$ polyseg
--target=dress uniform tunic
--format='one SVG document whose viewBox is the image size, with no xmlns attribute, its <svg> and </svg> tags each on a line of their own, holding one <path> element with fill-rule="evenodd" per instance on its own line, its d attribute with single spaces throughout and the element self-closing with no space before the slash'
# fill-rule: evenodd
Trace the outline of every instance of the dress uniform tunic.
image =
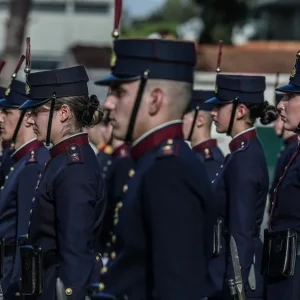
<svg viewBox="0 0 300 300">
<path fill-rule="evenodd" d="M 42 174 L 37 186 L 38 190 L 32 201 L 32 215 L 29 230 L 29 241 L 31 245 L 40 246 L 45 254 L 50 253 L 57 253 L 57 263 L 48 266 L 44 263 L 45 272 L 44 293 L 37 299 L 56 299 L 55 289 L 57 276 L 61 279 L 66 288 L 67 299 L 84 299 L 86 286 L 90 283 L 98 280 L 101 263 L 100 258 L 96 250 L 96 241 L 101 223 L 103 210 L 103 186 L 95 155 L 89 144 L 87 134 L 83 133 L 68 138 L 53 147 L 50 151 L 51 158 Z"/>
<path fill-rule="evenodd" d="M 123 200 L 117 203 L 116 212 L 114 220 L 115 229 L 111 238 L 112 250 L 108 264 L 100 271 L 103 275 L 100 288 L 107 292 L 117 295 L 125 295 L 130 299 L 199 299 L 203 290 L 203 286 L 206 269 L 206 262 L 212 246 L 212 219 L 210 214 L 212 203 L 210 182 L 201 172 L 205 173 L 204 166 L 183 140 L 181 123 L 173 122 L 156 130 L 133 147 L 132 152 L 133 157 L 136 161 L 135 173 L 129 173 L 130 181 L 123 188 L 124 196 Z"/>
<path fill-rule="evenodd" d="M 5 299 L 14 299 L 20 295 L 20 265 L 19 252 L 17 246 L 17 237 L 27 233 L 27 228 L 29 220 L 29 212 L 31 208 L 31 201 L 34 194 L 38 177 L 49 157 L 48 151 L 42 143 L 33 140 L 21 147 L 12 154 L 12 158 L 14 163 L 7 176 L 4 184 L 1 189 L 0 198 L 0 237 L 5 240 L 5 249 L 4 272 L 1 284 L 4 294 Z"/>
<path fill-rule="evenodd" d="M 241 134 L 232 140 L 229 146 L 231 153 L 226 158 L 226 162 L 222 167 L 213 184 L 213 191 L 219 202 L 220 212 L 220 216 L 224 220 L 226 231 L 233 235 L 237 243 L 244 284 L 247 288 L 247 299 L 254 298 L 262 296 L 262 279 L 260 275 L 260 264 L 262 253 L 262 242 L 259 236 L 261 223 L 262 223 L 268 190 L 268 172 L 266 160 L 262 146 L 257 137 L 255 129 L 251 129 Z M 209 267 L 210 275 L 219 293 L 224 289 L 228 291 L 226 285 L 229 279 L 234 278 L 232 269 L 231 254 L 226 244 L 226 236 L 222 240 L 223 246 L 222 255 L 212 260 Z M 253 276 L 256 282 L 256 291 L 251 291 L 249 287 L 249 276 Z M 230 299 L 228 293 L 224 299 Z M 255 272 L 250 275 L 254 266 Z"/>
<path fill-rule="evenodd" d="M 208 175 L 211 181 L 215 178 L 216 173 L 219 171 L 220 167 L 224 162 L 224 156 L 220 148 L 218 147 L 216 139 L 210 139 L 206 140 L 198 141 L 192 148 L 199 158 L 204 162 L 206 169 Z M 187 112 L 193 112 L 194 116 L 188 139 L 191 141 L 193 139 L 194 133 L 196 129 L 195 126 L 199 111 L 210 112 L 214 107 L 213 103 L 212 105 L 204 102 L 214 96 L 214 91 L 206 90 L 193 90 L 191 100 L 188 107 Z"/>
<path fill-rule="evenodd" d="M 232 299 L 229 288 L 228 281 L 235 278 L 230 243 L 230 235 L 236 242 L 243 283 L 247 299 L 262 299 L 263 291 L 263 282 L 260 272 L 263 245 L 260 236 L 260 227 L 263 219 L 269 185 L 269 179 L 266 159 L 263 148 L 253 127 L 236 135 L 229 144 L 230 154 L 226 157 L 225 162 L 213 183 L 213 192 L 218 203 L 219 219 L 223 223 L 221 242 L 222 247 L 220 252 L 209 264 L 209 283 L 214 287 L 208 292 L 208 296 L 220 299 Z M 216 96 L 206 102 L 222 105 L 229 103 L 234 99 L 246 104 L 251 103 L 258 105 L 264 101 L 265 80 L 264 76 L 217 75 Z"/>
<path fill-rule="evenodd" d="M 11 156 L 14 151 L 10 148 L 11 144 L 11 142 L 9 141 L 3 141 L 2 144 L 1 160 L 0 161 L 1 165 L 0 170 L 0 186 L 3 186 L 5 180 L 5 176 L 8 174 L 11 167 L 13 163 Z"/>
<path fill-rule="evenodd" d="M 147 80 L 168 80 L 185 83 L 192 88 L 195 62 L 195 48 L 193 43 L 177 41 L 140 39 L 117 39 L 113 47 L 117 58 L 112 74 L 96 83 L 104 85 L 141 80 L 134 107 L 130 119 L 125 139 L 132 142 L 131 156 L 135 161 L 135 173 L 129 171 L 128 176 L 132 176 L 128 183 L 123 187 L 124 197 L 117 203 L 113 222 L 115 227 L 111 236 L 112 250 L 108 263 L 101 271 L 102 275 L 98 290 L 118 296 L 125 296 L 131 300 L 162 299 L 183 300 L 181 299 L 197 300 L 201 298 L 205 282 L 206 262 L 212 251 L 212 232 L 215 219 L 212 213 L 213 202 L 211 186 L 203 164 L 183 139 L 182 120 L 171 120 L 147 131 L 137 140 L 132 139 L 132 129 L 135 125 L 136 109 L 142 98 L 143 90 L 147 85 Z M 178 113 L 182 113 L 183 106 L 179 106 Z M 157 114 L 164 114 L 163 110 Z"/>
<path fill-rule="evenodd" d="M 192 149 L 197 155 L 204 163 L 206 170 L 211 181 L 215 179 L 216 173 L 218 173 L 220 169 L 220 167 L 224 162 L 224 156 L 220 148 L 218 147 L 216 139 L 210 139 L 199 143 L 195 145 Z"/>
<path fill-rule="evenodd" d="M 22 290 L 31 292 L 27 299 L 38 299 L 53 300 L 57 299 L 57 292 L 63 292 L 66 299 L 84 300 L 87 286 L 92 282 L 99 281 L 101 261 L 98 251 L 99 247 L 98 242 L 105 206 L 103 183 L 96 156 L 89 143 L 87 133 L 79 133 L 67 137 L 53 147 L 50 151 L 51 158 L 48 162 L 37 184 L 36 193 L 32 200 L 32 206 L 30 222 L 28 228 L 28 238 L 27 245 L 20 238 L 22 245 L 20 249 L 22 262 L 26 265 L 27 261 L 24 254 L 29 249 L 40 249 L 43 253 L 43 288 L 38 288 L 34 285 L 22 282 Z M 70 68 L 32 73 L 28 75 L 28 84 L 30 88 L 30 98 L 20 109 L 26 109 L 39 106 L 62 97 L 82 96 L 89 97 L 87 87 L 88 77 L 83 65 Z M 82 122 L 88 126 L 97 106 L 89 99 L 86 110 L 82 111 Z M 66 289 L 55 288 L 58 276 Z M 38 296 L 33 296 L 33 288 L 37 292 Z M 24 271 L 21 277 L 25 276 Z"/>
<path fill-rule="evenodd" d="M 104 257 L 108 257 L 110 251 L 111 243 L 110 239 L 110 235 L 113 225 L 113 217 L 115 208 L 118 202 L 122 201 L 123 193 L 123 187 L 127 182 L 129 178 L 133 176 L 134 172 L 134 162 L 130 155 L 129 150 L 129 146 L 125 143 L 118 147 L 113 151 L 112 156 L 112 162 L 111 167 L 108 172 L 106 180 L 107 190 L 107 207 L 103 227 L 103 231 L 101 235 L 103 254 Z"/>
<path fill-rule="evenodd" d="M 284 143 L 284 144 L 280 150 L 275 169 L 273 183 L 272 182 L 271 194 L 272 192 L 276 186 L 277 182 L 279 178 L 282 174 L 286 165 L 287 165 L 291 157 L 296 150 L 297 145 L 298 141 L 298 137 L 296 134 L 283 141 L 285 142 Z"/>
<path fill-rule="evenodd" d="M 271 209 L 269 223 L 269 232 L 276 232 L 280 230 L 294 229 L 299 232 L 300 228 L 300 205 L 299 201 L 300 187 L 300 148 L 298 143 L 297 147 L 278 180 L 277 184 L 273 192 L 273 200 L 271 204 Z M 294 274 L 290 277 L 286 277 L 282 276 L 277 278 L 266 275 L 266 291 L 265 298 L 266 300 L 277 299 L 288 299 L 293 300 L 300 299 L 300 284 L 299 286 L 300 277 L 299 234 L 298 237 L 298 241 L 296 244 L 296 254 Z M 300 74 L 300 67 L 299 54 L 298 52 L 295 64 L 292 71 L 289 84 L 275 89 L 280 92 L 286 93 L 290 92 L 298 95 L 300 92 L 300 86 L 299 82 Z"/>
<path fill-rule="evenodd" d="M 102 172 L 102 176 L 106 181 L 107 174 L 112 164 L 112 157 L 111 155 L 113 151 L 112 147 L 109 145 L 106 144 L 101 147 L 100 148 L 98 153 L 97 154 L 97 158 L 100 168 L 101 174 Z"/>
</svg>

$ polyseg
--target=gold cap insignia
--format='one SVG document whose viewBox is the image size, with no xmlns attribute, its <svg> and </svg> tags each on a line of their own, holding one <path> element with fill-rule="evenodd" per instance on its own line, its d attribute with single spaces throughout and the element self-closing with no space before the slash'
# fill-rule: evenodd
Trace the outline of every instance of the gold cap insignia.
<svg viewBox="0 0 300 300">
<path fill-rule="evenodd" d="M 25 87 L 26 95 L 29 95 L 30 93 L 30 86 L 26 83 Z"/>
<path fill-rule="evenodd" d="M 8 87 L 5 92 L 5 95 L 8 96 L 9 95 L 11 90 L 10 87 Z"/>
<path fill-rule="evenodd" d="M 291 78 L 294 78 L 296 74 L 297 63 L 300 56 L 300 52 L 298 51 L 297 53 L 295 62 L 290 75 Z"/>
<path fill-rule="evenodd" d="M 292 71 L 290 75 L 290 77 L 294 78 L 296 74 L 296 61 L 292 69 Z"/>
<path fill-rule="evenodd" d="M 117 57 L 115 52 L 113 49 L 112 52 L 110 63 L 110 67 L 112 68 L 115 67 L 117 61 Z"/>
</svg>

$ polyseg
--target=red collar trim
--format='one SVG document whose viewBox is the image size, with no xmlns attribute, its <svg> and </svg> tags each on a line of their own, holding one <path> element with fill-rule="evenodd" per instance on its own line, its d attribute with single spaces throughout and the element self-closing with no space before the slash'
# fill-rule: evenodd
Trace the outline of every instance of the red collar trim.
<svg viewBox="0 0 300 300">
<path fill-rule="evenodd" d="M 257 134 L 255 129 L 248 131 L 240 135 L 232 140 L 229 144 L 229 148 L 231 152 L 233 152 L 240 148 L 244 146 L 245 143 L 256 138 L 257 138 Z"/>
<path fill-rule="evenodd" d="M 15 162 L 17 162 L 22 159 L 25 155 L 41 147 L 44 147 L 44 144 L 41 142 L 35 140 L 27 144 L 19 150 L 18 150 L 14 153 L 11 156 Z"/>
<path fill-rule="evenodd" d="M 183 139 L 182 124 L 182 123 L 178 124 L 172 124 L 157 130 L 146 137 L 136 145 L 132 147 L 131 152 L 132 157 L 136 159 L 142 156 L 147 152 L 158 145 L 169 139 Z"/>
<path fill-rule="evenodd" d="M 208 148 L 209 149 L 217 146 L 217 140 L 215 139 L 208 139 L 210 140 L 204 141 L 204 142 L 197 145 L 192 148 L 193 151 L 198 152 L 204 151 L 204 150 Z"/>
<path fill-rule="evenodd" d="M 50 150 L 50 154 L 51 158 L 53 158 L 61 153 L 65 152 L 68 150 L 69 146 L 74 144 L 81 145 L 89 144 L 88 136 L 87 133 L 82 133 L 68 138 L 62 141 L 56 145 L 51 149 Z"/>
<path fill-rule="evenodd" d="M 129 155 L 129 148 L 130 148 L 128 144 L 125 143 L 115 149 L 112 154 L 113 157 L 128 157 Z"/>
</svg>

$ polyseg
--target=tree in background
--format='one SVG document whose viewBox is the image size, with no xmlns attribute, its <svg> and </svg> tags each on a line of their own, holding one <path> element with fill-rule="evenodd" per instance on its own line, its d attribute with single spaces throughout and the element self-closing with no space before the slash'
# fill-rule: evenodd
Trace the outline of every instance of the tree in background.
<svg viewBox="0 0 300 300">
<path fill-rule="evenodd" d="M 222 39 L 224 43 L 231 44 L 231 38 L 233 29 L 235 25 L 242 24 L 246 19 L 248 13 L 248 9 L 247 0 L 195 0 L 193 1 L 202 7 L 201 17 L 205 26 L 200 38 L 199 37 L 199 42 L 204 43 L 215 43 Z"/>
<path fill-rule="evenodd" d="M 176 27 L 180 24 L 194 17 L 199 15 L 199 9 L 196 3 L 191 0 L 167 0 L 164 4 L 146 17 L 142 19 L 134 20 L 131 24 L 131 28 L 126 28 L 124 34 L 128 36 L 147 36 L 154 32 L 162 33 L 167 31 L 169 34 L 176 35 Z"/>
<path fill-rule="evenodd" d="M 18 61 L 21 54 L 23 54 L 23 43 L 25 35 L 27 22 L 29 13 L 32 5 L 32 0 L 9 0 L 9 16 L 6 25 L 6 35 L 4 51 L 2 58 L 6 63 L 3 74 L 0 79 L 0 86 L 9 86 L 11 79 L 12 72 L 13 73 Z"/>
</svg>

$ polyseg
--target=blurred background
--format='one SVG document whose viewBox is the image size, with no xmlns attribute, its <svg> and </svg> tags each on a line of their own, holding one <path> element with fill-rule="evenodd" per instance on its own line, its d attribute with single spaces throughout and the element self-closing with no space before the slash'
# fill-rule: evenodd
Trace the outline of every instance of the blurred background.
<svg viewBox="0 0 300 300">
<path fill-rule="evenodd" d="M 253 73 L 266 75 L 267 80 L 266 100 L 273 103 L 276 72 L 280 73 L 278 85 L 287 82 L 294 62 L 296 52 L 300 47 L 300 0 L 123 0 L 123 9 L 121 31 L 121 36 L 126 37 L 168 38 L 192 40 L 197 42 L 198 63 L 195 72 L 195 88 L 214 89 L 215 73 L 219 39 L 224 41 L 221 72 Z M 90 92 L 95 94 L 104 101 L 107 90 L 96 86 L 92 83 L 109 72 L 112 41 L 111 33 L 113 28 L 114 8 L 114 0 L 0 0 L 0 45 L 1 57 L 7 63 L 0 79 L 0 85 L 7 86 L 18 59 L 25 51 L 24 41 L 27 36 L 31 37 L 32 71 L 46 70 L 82 64 L 87 68 L 90 79 Z M 263 127 L 258 124 L 258 131 L 266 151 L 271 175 L 276 160 L 276 156 L 282 142 L 274 135 L 272 127 Z M 228 138 L 214 134 L 218 139 L 225 153 L 228 152 Z M 20 79 L 24 79 L 24 74 L 19 74 Z"/>
</svg>

